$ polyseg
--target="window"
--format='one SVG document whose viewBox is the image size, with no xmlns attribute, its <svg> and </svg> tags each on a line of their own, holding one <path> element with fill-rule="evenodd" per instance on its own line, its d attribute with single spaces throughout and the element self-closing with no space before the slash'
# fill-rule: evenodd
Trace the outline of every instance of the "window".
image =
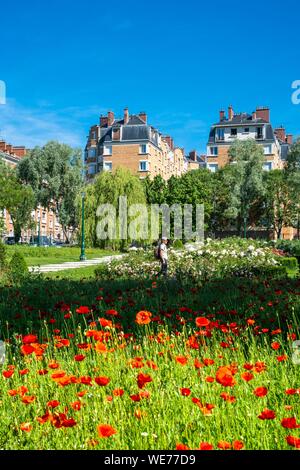
<svg viewBox="0 0 300 470">
<path fill-rule="evenodd" d="M 231 128 L 231 136 L 233 137 L 237 137 L 237 128 Z"/>
<path fill-rule="evenodd" d="M 256 130 L 256 138 L 258 139 L 262 139 L 263 137 L 263 129 L 262 127 L 258 127 Z"/>
<path fill-rule="evenodd" d="M 208 169 L 212 172 L 214 173 L 215 172 L 218 170 L 218 164 L 208 164 Z"/>
<path fill-rule="evenodd" d="M 218 156 L 218 147 L 210 147 L 210 155 L 213 156 Z"/>
<path fill-rule="evenodd" d="M 272 145 L 266 145 L 268 146 L 264 146 L 264 154 L 266 155 L 270 154 L 268 155 L 272 154 Z"/>
<path fill-rule="evenodd" d="M 103 154 L 106 155 L 112 155 L 112 146 L 104 146 L 104 149 Z"/>
<path fill-rule="evenodd" d="M 147 152 L 147 146 L 146 144 L 142 144 L 141 146 L 140 144 L 140 153 L 142 154 L 146 154 Z"/>
<path fill-rule="evenodd" d="M 103 165 L 103 170 L 106 171 L 112 171 L 112 162 L 104 162 Z"/>
<path fill-rule="evenodd" d="M 148 171 L 148 161 L 140 161 L 139 164 L 139 171 L 146 171 L 144 172 Z"/>
<path fill-rule="evenodd" d="M 96 166 L 94 165 L 89 165 L 88 170 L 88 174 L 90 175 L 95 174 Z"/>
<path fill-rule="evenodd" d="M 272 170 L 273 165 L 272 162 L 267 162 L 263 164 L 263 170 L 268 171 Z"/>
<path fill-rule="evenodd" d="M 43 212 L 42 215 L 42 221 L 45 222 L 46 222 L 46 212 Z"/>
<path fill-rule="evenodd" d="M 245 134 L 249 134 L 250 130 L 249 128 L 244 128 L 244 132 Z"/>
<path fill-rule="evenodd" d="M 96 148 L 90 148 L 88 152 L 88 156 L 89 158 L 93 158 L 96 157 Z"/>
<path fill-rule="evenodd" d="M 224 128 L 218 128 L 217 131 L 217 140 L 219 140 L 223 141 L 224 139 Z"/>
<path fill-rule="evenodd" d="M 96 137 L 96 131 L 92 131 L 91 134 L 91 139 L 94 139 L 95 141 Z"/>
</svg>

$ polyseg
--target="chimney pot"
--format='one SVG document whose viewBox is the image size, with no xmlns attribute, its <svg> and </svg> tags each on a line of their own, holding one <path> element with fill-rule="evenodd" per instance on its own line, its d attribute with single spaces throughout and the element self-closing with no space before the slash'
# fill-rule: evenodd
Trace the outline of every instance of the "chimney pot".
<svg viewBox="0 0 300 470">
<path fill-rule="evenodd" d="M 114 121 L 114 113 L 111 111 L 109 111 L 108 114 L 108 125 L 109 127 L 112 126 L 112 125 Z"/>
<path fill-rule="evenodd" d="M 147 114 L 144 112 L 140 112 L 139 116 L 141 120 L 142 119 L 145 123 L 146 125 L 147 123 Z"/>
<path fill-rule="evenodd" d="M 257 118 L 262 119 L 268 122 L 270 122 L 270 109 L 267 107 L 258 107 L 256 110 Z"/>
<path fill-rule="evenodd" d="M 286 142 L 290 145 L 294 144 L 293 143 L 293 135 L 291 134 L 287 134 L 286 137 Z"/>
<path fill-rule="evenodd" d="M 220 121 L 223 121 L 225 118 L 225 111 L 224 110 L 220 110 Z"/>
<path fill-rule="evenodd" d="M 230 105 L 228 109 L 228 119 L 231 121 L 233 119 L 234 115 L 234 113 L 232 105 Z"/>
<path fill-rule="evenodd" d="M 125 108 L 124 111 L 124 124 L 126 125 L 128 123 L 129 119 L 129 112 L 128 108 Z"/>
</svg>

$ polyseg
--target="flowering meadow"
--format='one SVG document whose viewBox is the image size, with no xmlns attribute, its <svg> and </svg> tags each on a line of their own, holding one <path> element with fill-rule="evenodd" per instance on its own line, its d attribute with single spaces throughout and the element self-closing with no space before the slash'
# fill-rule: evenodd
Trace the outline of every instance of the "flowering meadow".
<svg viewBox="0 0 300 470">
<path fill-rule="evenodd" d="M 101 279 L 63 280 L 38 277 L 30 279 L 20 287 L 5 286 L 0 288 L 0 333 L 6 347 L 6 357 L 1 369 L 0 406 L 0 449 L 45 449 L 203 450 L 300 449 L 300 360 L 295 341 L 299 340 L 300 281 L 297 277 L 276 279 L 258 277 L 246 278 L 236 276 L 210 280 L 201 286 L 183 283 L 179 280 L 125 279 L 105 280 Z"/>
</svg>

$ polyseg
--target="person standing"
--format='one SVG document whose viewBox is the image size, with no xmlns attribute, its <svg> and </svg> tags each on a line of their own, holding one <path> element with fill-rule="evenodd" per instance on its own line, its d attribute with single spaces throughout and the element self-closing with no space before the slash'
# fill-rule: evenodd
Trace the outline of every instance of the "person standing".
<svg viewBox="0 0 300 470">
<path fill-rule="evenodd" d="M 161 264 L 161 274 L 165 276 L 166 277 L 167 276 L 168 268 L 168 248 L 167 250 L 168 239 L 164 237 L 162 237 L 162 242 L 160 245 L 159 249 L 159 253 Z"/>
</svg>

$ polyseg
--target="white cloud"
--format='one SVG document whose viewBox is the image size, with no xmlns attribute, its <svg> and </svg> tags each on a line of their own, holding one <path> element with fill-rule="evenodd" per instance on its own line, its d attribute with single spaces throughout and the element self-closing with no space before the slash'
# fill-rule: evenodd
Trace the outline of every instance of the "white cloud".
<svg viewBox="0 0 300 470">
<path fill-rule="evenodd" d="M 101 109 L 94 107 L 81 108 L 77 107 L 71 107 L 62 109 L 54 110 L 50 103 L 40 102 L 38 108 L 27 108 L 14 101 L 9 99 L 6 105 L 0 106 L 0 137 L 14 145 L 25 145 L 28 149 L 38 145 L 43 145 L 50 140 L 56 140 L 70 145 L 74 147 L 80 147 L 84 145 L 89 126 L 93 123 L 94 116 L 98 116 L 102 111 Z M 88 118 L 88 125 L 84 122 Z"/>
</svg>

